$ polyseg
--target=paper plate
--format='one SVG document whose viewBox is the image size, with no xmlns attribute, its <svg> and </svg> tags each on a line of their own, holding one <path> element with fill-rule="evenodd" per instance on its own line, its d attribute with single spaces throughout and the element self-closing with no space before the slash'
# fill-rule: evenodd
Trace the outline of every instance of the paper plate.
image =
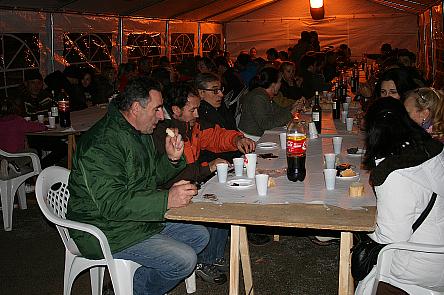
<svg viewBox="0 0 444 295">
<path fill-rule="evenodd" d="M 336 179 L 343 180 L 358 180 L 359 178 L 359 173 L 356 174 L 358 175 L 348 177 L 336 176 Z"/>
<path fill-rule="evenodd" d="M 236 189 L 245 189 L 254 186 L 254 181 L 251 179 L 245 179 L 241 178 L 243 179 L 235 179 L 228 181 L 227 181 L 226 185 L 231 188 Z"/>
<path fill-rule="evenodd" d="M 274 149 L 278 147 L 278 144 L 273 142 L 265 142 L 257 144 L 257 148 L 264 149 Z"/>
</svg>

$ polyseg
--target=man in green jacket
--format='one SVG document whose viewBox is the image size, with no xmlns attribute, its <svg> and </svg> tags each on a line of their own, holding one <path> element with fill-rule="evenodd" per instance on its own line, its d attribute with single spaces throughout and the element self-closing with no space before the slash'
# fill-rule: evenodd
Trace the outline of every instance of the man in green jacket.
<svg viewBox="0 0 444 295">
<path fill-rule="evenodd" d="M 194 270 L 196 263 L 196 255 L 207 245 L 209 237 L 207 230 L 200 225 L 182 224 L 165 222 L 164 215 L 167 209 L 186 206 L 197 192 L 196 186 L 186 181 L 177 182 L 167 191 L 156 188 L 173 177 L 184 168 L 186 163 L 182 154 L 184 145 L 181 137 L 176 129 L 174 137 L 167 136 L 165 140 L 166 154 L 161 155 L 156 152 L 151 134 L 159 121 L 164 119 L 162 107 L 163 101 L 158 83 L 140 77 L 129 82 L 123 93 L 110 104 L 108 113 L 83 136 L 77 146 L 69 181 L 70 198 L 67 213 L 69 219 L 94 225 L 101 229 L 107 237 L 114 258 L 131 260 L 143 265 L 134 274 L 134 294 L 164 294 L 170 290 Z M 96 259 L 102 257 L 98 241 L 92 236 L 86 233 L 73 230 L 69 232 L 84 257 Z"/>
</svg>

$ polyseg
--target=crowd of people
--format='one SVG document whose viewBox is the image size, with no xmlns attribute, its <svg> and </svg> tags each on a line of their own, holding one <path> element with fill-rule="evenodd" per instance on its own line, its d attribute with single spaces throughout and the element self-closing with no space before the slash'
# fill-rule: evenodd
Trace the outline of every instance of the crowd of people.
<svg viewBox="0 0 444 295">
<path fill-rule="evenodd" d="M 0 137 L 14 139 L 0 141 L 0 148 L 13 153 L 31 147 L 39 149 L 49 148 L 49 142 L 25 143 L 25 133 L 46 129 L 44 125 L 23 120 L 47 112 L 55 94 L 64 89 L 69 97 L 72 110 L 77 110 L 110 101 L 107 114 L 80 138 L 75 154 L 69 184 L 71 196 L 68 206 L 68 218 L 98 226 L 107 236 L 114 257 L 133 260 L 141 264 L 135 275 L 134 294 L 165 294 L 194 270 L 199 277 L 208 282 L 222 284 L 226 282 L 228 267 L 224 255 L 229 229 L 223 226 L 182 224 L 165 222 L 164 215 L 167 209 L 186 206 L 197 192 L 197 187 L 211 177 L 219 163 L 229 163 L 232 159 L 255 149 L 255 143 L 266 130 L 286 125 L 294 113 L 310 105 L 316 92 L 332 90 L 332 80 L 339 75 L 341 69 L 360 66 L 360 62 L 352 61 L 350 48 L 346 44 L 321 49 L 317 33 L 304 31 L 296 45 L 282 52 L 272 47 L 266 51 L 266 58 L 259 57 L 256 48 L 241 52 L 233 63 L 226 52 L 215 50 L 204 57 L 197 56 L 173 65 L 163 56 L 155 68 L 148 57 L 139 58 L 138 64 L 124 63 L 116 70 L 107 66 L 98 74 L 90 69 L 82 69 L 72 66 L 50 74 L 44 79 L 37 70 L 25 72 L 25 80 L 17 95 L 2 103 L 0 118 Z M 427 204 L 432 191 L 443 197 L 444 155 L 442 149 L 444 138 L 444 93 L 439 89 L 430 86 L 437 81 L 427 81 L 415 67 L 415 55 L 404 48 L 393 50 L 385 43 L 375 59 L 379 71 L 372 71 L 356 92 L 356 98 L 362 102 L 362 119 L 367 151 L 364 160 L 377 196 L 377 227 L 371 238 L 382 243 L 405 241 L 444 244 L 444 217 L 440 198 L 425 225 L 412 234 L 411 225 Z M 401 280 L 410 280 L 428 287 L 443 287 L 441 271 L 432 279 L 425 280 L 422 273 L 410 270 L 401 253 L 397 265 L 406 269 L 397 273 Z M 96 240 L 85 233 L 70 231 L 82 255 L 97 259 L 101 254 Z M 260 243 L 268 242 L 270 237 L 258 235 L 250 241 Z M 54 151 L 67 150 L 58 142 L 54 142 Z M 429 258 L 419 257 L 428 263 Z"/>
</svg>

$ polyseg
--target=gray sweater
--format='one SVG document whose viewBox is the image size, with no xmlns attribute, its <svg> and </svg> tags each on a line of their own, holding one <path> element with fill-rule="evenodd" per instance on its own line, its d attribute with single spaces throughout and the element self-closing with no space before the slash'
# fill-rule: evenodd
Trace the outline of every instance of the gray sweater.
<svg viewBox="0 0 444 295">
<path fill-rule="evenodd" d="M 269 97 L 265 89 L 259 87 L 254 89 L 241 98 L 241 105 L 242 111 L 238 129 L 250 135 L 258 136 L 262 136 L 265 131 L 277 127 L 286 125 L 291 120 L 292 116 L 289 109 L 281 107 L 268 98 Z"/>
</svg>

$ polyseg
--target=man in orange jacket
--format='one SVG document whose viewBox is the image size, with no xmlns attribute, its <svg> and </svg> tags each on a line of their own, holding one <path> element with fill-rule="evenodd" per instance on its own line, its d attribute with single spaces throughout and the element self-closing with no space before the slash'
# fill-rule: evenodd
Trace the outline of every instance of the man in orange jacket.
<svg viewBox="0 0 444 295">
<path fill-rule="evenodd" d="M 164 104 L 171 119 L 160 122 L 154 132 L 155 144 L 159 152 L 164 153 L 164 145 L 167 128 L 177 128 L 184 141 L 184 153 L 187 164 L 185 169 L 174 179 L 166 185 L 169 186 L 181 179 L 197 182 L 205 181 L 216 169 L 216 164 L 228 162 L 218 157 L 209 163 L 199 161 L 199 157 L 202 150 L 207 150 L 215 153 L 219 153 L 238 150 L 243 153 L 254 152 L 255 144 L 252 140 L 245 138 L 241 132 L 225 129 L 216 124 L 198 120 L 198 112 L 200 100 L 197 90 L 189 84 L 182 82 L 171 86 L 166 92 Z M 206 226 L 210 234 L 210 242 L 198 257 L 198 263 L 196 267 L 196 274 L 205 281 L 217 284 L 223 284 L 228 279 L 225 273 L 228 269 L 224 259 L 224 251 L 229 232 L 227 227 L 212 226 Z"/>
</svg>

